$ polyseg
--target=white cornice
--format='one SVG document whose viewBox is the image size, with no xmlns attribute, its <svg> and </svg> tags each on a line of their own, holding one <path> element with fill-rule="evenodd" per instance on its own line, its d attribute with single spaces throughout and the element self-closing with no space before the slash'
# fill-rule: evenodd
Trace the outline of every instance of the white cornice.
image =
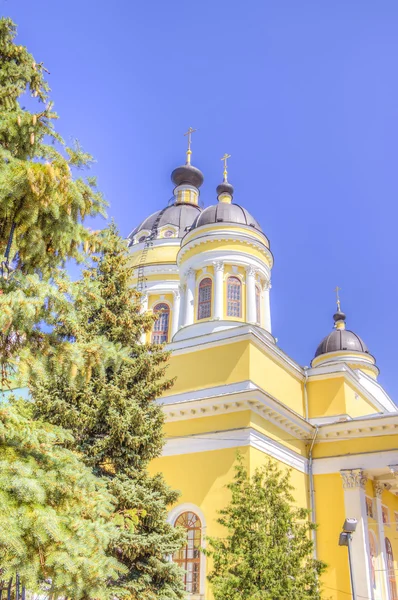
<svg viewBox="0 0 398 600">
<path fill-rule="evenodd" d="M 349 439 L 375 437 L 398 434 L 398 413 L 391 413 L 382 415 L 372 415 L 365 417 L 351 419 L 347 421 L 331 423 L 323 425 L 319 430 L 317 442 L 325 441 L 323 442 L 338 441 L 344 439 Z"/>
<path fill-rule="evenodd" d="M 287 433 L 293 438 L 306 441 L 312 439 L 314 427 L 296 412 L 286 406 L 277 399 L 248 379 L 242 382 L 161 397 L 158 401 L 163 407 L 167 422 L 179 421 L 240 411 L 249 410 L 255 412 Z"/>
<path fill-rule="evenodd" d="M 172 238 L 158 238 L 151 241 L 149 247 L 148 245 L 149 251 L 153 248 L 167 246 L 173 246 L 180 247 L 181 243 L 181 238 L 176 238 L 170 237 Z M 130 253 L 133 254 L 143 250 L 147 244 L 147 242 L 143 242 L 139 243 L 135 243 L 129 246 Z"/>
<path fill-rule="evenodd" d="M 260 349 L 270 355 L 273 360 L 282 366 L 300 381 L 304 381 L 304 370 L 274 343 L 274 338 L 268 333 L 255 325 L 245 324 L 228 329 L 222 330 L 216 332 L 190 337 L 180 341 L 173 342 L 167 345 L 167 349 L 178 355 L 205 349 L 247 340 L 252 342 Z M 191 326 L 193 335 L 195 331 L 195 325 Z"/>
<path fill-rule="evenodd" d="M 144 267 L 145 275 L 171 274 L 175 274 L 179 275 L 179 269 L 175 263 L 152 263 L 154 264 L 142 265 Z M 134 270 L 138 271 L 140 265 L 135 265 Z"/>
<path fill-rule="evenodd" d="M 342 470 L 350 469 L 377 470 L 377 472 L 391 464 L 398 464 L 398 448 L 385 451 L 368 452 L 353 454 L 347 454 L 340 456 L 317 458 L 313 459 L 313 474 L 316 475 L 338 473 Z"/>
<path fill-rule="evenodd" d="M 265 435 L 250 427 L 247 428 L 231 429 L 224 431 L 208 432 L 186 436 L 174 437 L 166 438 L 166 442 L 161 456 L 170 456 L 187 454 L 248 446 L 256 449 L 270 456 L 303 473 L 307 473 L 307 459 L 294 451 L 287 448 L 281 444 Z"/>
<path fill-rule="evenodd" d="M 232 231 L 216 229 L 218 230 L 206 232 L 185 242 L 179 251 L 177 257 L 177 262 L 180 266 L 183 257 L 188 251 L 195 247 L 209 242 L 220 241 L 230 242 L 231 241 L 237 241 L 245 245 L 253 247 L 263 254 L 268 267 L 272 269 L 273 263 L 273 257 L 271 252 L 265 243 L 261 242 L 258 238 L 231 230 Z"/>
</svg>

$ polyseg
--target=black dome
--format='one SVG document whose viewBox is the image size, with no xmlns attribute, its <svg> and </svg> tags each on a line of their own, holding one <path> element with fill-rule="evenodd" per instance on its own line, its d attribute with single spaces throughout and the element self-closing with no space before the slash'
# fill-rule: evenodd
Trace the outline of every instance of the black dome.
<svg viewBox="0 0 398 600">
<path fill-rule="evenodd" d="M 369 350 L 361 338 L 352 331 L 344 329 L 335 329 L 321 341 L 315 353 L 315 357 L 331 352 L 346 351 L 360 352 L 369 354 Z"/>
<path fill-rule="evenodd" d="M 216 205 L 210 206 L 202 211 L 200 215 L 198 215 L 193 224 L 192 229 L 207 225 L 221 222 L 247 225 L 252 227 L 261 232 L 263 232 L 259 224 L 246 209 L 237 204 L 232 204 L 220 202 Z"/>
<path fill-rule="evenodd" d="M 195 167 L 191 165 L 184 165 L 174 169 L 171 175 L 172 182 L 177 186 L 185 184 L 186 185 L 191 185 L 198 188 L 203 184 L 204 177 L 201 171 Z"/>
<path fill-rule="evenodd" d="M 161 212 L 162 214 L 155 228 L 158 229 L 169 224 L 178 227 L 178 237 L 183 237 L 187 231 L 192 225 L 196 218 L 200 214 L 202 210 L 199 206 L 191 204 L 180 204 L 176 205 L 172 205 L 154 213 L 148 217 L 137 227 L 133 230 L 129 236 L 130 241 L 142 230 L 147 230 L 151 231 L 157 220 Z"/>
</svg>

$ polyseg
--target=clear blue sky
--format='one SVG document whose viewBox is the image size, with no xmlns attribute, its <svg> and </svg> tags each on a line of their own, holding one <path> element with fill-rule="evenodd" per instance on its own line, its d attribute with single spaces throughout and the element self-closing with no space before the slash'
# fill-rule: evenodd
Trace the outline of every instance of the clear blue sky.
<svg viewBox="0 0 398 600">
<path fill-rule="evenodd" d="M 0 0 L 1 13 L 12 17 L 20 27 L 18 40 L 52 71 L 49 78 L 61 133 L 68 139 L 76 138 L 98 159 L 94 170 L 123 236 L 150 213 L 163 207 L 172 194 L 171 170 L 184 161 L 185 141 L 182 134 L 190 125 L 199 129 L 193 141 L 193 161 L 206 175 L 200 199 L 208 206 L 216 201 L 215 188 L 222 176 L 221 155 L 230 152 L 230 179 L 235 187 L 235 200 L 254 214 L 270 239 L 274 258 L 272 301 L 273 328 L 281 347 L 303 365 L 308 365 L 321 338 L 331 330 L 335 287 L 338 283 L 349 326 L 365 339 L 381 370 L 380 380 L 394 399 L 398 401 L 397 354 L 398 332 L 397 227 L 398 175 L 398 1 L 336 0 L 252 0 L 150 1 L 125 0 Z"/>
</svg>

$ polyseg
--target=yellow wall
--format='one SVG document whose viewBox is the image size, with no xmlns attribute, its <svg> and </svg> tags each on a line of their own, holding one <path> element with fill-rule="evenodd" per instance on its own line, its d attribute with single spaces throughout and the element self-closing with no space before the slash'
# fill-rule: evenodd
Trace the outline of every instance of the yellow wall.
<svg viewBox="0 0 398 600">
<path fill-rule="evenodd" d="M 300 415 L 304 415 L 303 382 L 298 379 L 271 358 L 262 350 L 253 344 L 250 344 L 250 379 L 273 396 Z"/>
<path fill-rule="evenodd" d="M 198 349 L 182 354 L 173 354 L 170 359 L 167 377 L 177 377 L 175 384 L 169 393 L 173 394 L 215 386 L 247 380 L 249 375 L 249 341 L 244 341 L 225 345 L 221 348 L 215 347 L 202 350 Z"/>
<path fill-rule="evenodd" d="M 144 265 L 148 265 L 167 263 L 176 263 L 176 259 L 179 249 L 179 245 L 164 245 L 160 246 L 149 246 Z M 141 257 L 142 253 L 142 250 L 132 250 L 131 255 L 131 262 L 132 266 L 137 266 L 140 262 Z"/>
<path fill-rule="evenodd" d="M 194 504 L 204 513 L 206 524 L 205 536 L 223 537 L 226 531 L 217 522 L 219 511 L 227 505 L 230 499 L 230 493 L 226 486 L 233 478 L 236 459 L 238 451 L 243 457 L 244 463 L 252 474 L 257 467 L 267 463 L 268 456 L 256 449 L 245 447 L 210 451 L 165 457 L 154 460 L 150 466 L 150 473 L 162 472 L 168 484 L 174 489 L 180 490 L 180 497 L 175 506 L 186 503 Z M 295 496 L 298 505 L 306 507 L 308 500 L 308 492 L 305 480 L 305 475 L 293 469 L 291 473 L 291 482 L 295 489 Z M 207 580 L 206 581 L 205 599 L 210 599 L 212 597 Z M 206 573 L 211 570 L 211 561 L 206 558 Z M 277 464 L 284 471 L 288 468 L 282 463 Z"/>
<path fill-rule="evenodd" d="M 330 474 L 326 475 L 318 475 L 314 477 L 316 516 L 318 527 L 316 535 L 317 539 L 318 557 L 329 565 L 322 579 L 324 589 L 323 598 L 337 600 L 350 599 L 350 583 L 348 565 L 347 548 L 338 546 L 338 540 L 345 517 L 344 492 L 340 474 Z M 341 590 L 341 594 L 336 590 Z"/>
<path fill-rule="evenodd" d="M 353 387 L 345 381 L 343 376 L 326 379 L 313 380 L 309 379 L 307 383 L 307 387 L 309 411 L 310 418 L 347 414 L 353 418 L 360 416 L 364 416 L 378 412 L 368 400 L 355 391 Z"/>
<path fill-rule="evenodd" d="M 340 439 L 334 440 L 336 441 L 316 443 L 313 452 L 314 458 L 321 458 L 337 456 L 343 456 L 351 454 L 357 454 L 388 450 L 396 450 L 398 447 L 398 434 L 379 436 L 366 437 L 365 431 L 363 437 L 348 439 L 343 433 Z"/>
</svg>

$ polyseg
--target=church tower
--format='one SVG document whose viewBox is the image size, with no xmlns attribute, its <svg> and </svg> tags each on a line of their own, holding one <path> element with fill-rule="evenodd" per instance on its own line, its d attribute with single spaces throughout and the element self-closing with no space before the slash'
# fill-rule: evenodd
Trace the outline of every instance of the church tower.
<svg viewBox="0 0 398 600">
<path fill-rule="evenodd" d="M 350 594 L 350 578 L 346 550 L 337 544 L 345 517 L 357 519 L 358 525 L 353 540 L 353 574 L 358 596 L 375 600 L 398 599 L 396 577 L 398 549 L 398 457 L 398 410 L 377 379 L 379 371 L 374 359 L 359 335 L 347 329 L 339 298 L 332 331 L 318 345 L 310 367 L 302 367 L 277 345 L 271 329 L 270 291 L 273 260 L 269 240 L 256 219 L 235 198 L 234 188 L 228 179 L 228 155 L 223 155 L 224 172 L 210 205 L 203 209 L 199 201 L 204 179 L 202 172 L 192 164 L 191 137 L 194 130 L 188 129 L 187 161 L 172 172 L 173 199 L 133 230 L 128 239 L 135 274 L 133 282 L 142 293 L 142 311 L 152 311 L 158 316 L 152 331 L 144 336 L 142 342 L 163 343 L 170 352 L 167 376 L 176 380 L 173 387 L 157 400 L 164 407 L 166 443 L 161 457 L 152 462 L 151 470 L 163 473 L 168 484 L 182 492 L 177 504 L 169 508 L 169 521 L 187 530 L 187 545 L 172 559 L 182 567 L 188 600 L 212 600 L 206 576 L 210 567 L 202 551 L 207 535 L 215 537 L 226 534 L 216 520 L 230 499 L 226 485 L 232 480 L 238 450 L 250 474 L 271 457 L 283 469 L 290 468 L 295 503 L 309 510 L 310 518 L 320 526 L 313 532 L 314 554 L 329 565 L 323 579 L 326 598 L 345 600 Z"/>
</svg>

